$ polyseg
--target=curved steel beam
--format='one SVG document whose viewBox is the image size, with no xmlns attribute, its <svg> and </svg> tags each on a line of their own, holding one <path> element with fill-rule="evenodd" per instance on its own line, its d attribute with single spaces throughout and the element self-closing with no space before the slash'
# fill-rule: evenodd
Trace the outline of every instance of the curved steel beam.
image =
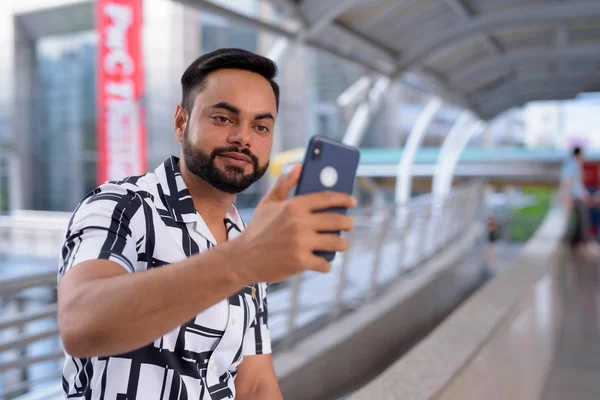
<svg viewBox="0 0 600 400">
<path fill-rule="evenodd" d="M 563 48 L 556 48 L 556 47 L 514 51 L 492 59 L 486 62 L 477 64 L 470 68 L 465 69 L 451 78 L 451 85 L 456 88 L 463 91 L 471 91 L 488 76 L 495 76 L 515 65 L 540 64 L 554 61 L 565 60 L 600 60 L 600 44 L 587 44 L 585 45 L 574 46 Z"/>
<path fill-rule="evenodd" d="M 466 130 L 471 122 L 471 118 L 468 112 L 464 111 L 459 116 L 446 136 L 441 146 L 439 154 L 436 163 L 432 180 L 432 193 L 434 200 L 438 200 L 444 197 L 445 193 L 442 183 L 446 180 L 448 172 L 448 165 L 450 160 L 450 156 L 454 151 L 457 146 L 458 140 L 459 137 L 464 135 Z"/>
<path fill-rule="evenodd" d="M 454 13 L 460 17 L 463 21 L 468 22 L 475 18 L 475 14 L 460 0 L 444 0 L 445 3 L 452 9 Z M 482 38 L 483 44 L 487 51 L 493 56 L 498 56 L 504 53 L 503 49 L 493 37 L 489 35 L 484 35 Z"/>
<path fill-rule="evenodd" d="M 474 101 L 479 105 L 485 104 L 487 102 L 492 102 L 496 99 L 503 99 L 508 98 L 521 91 L 533 90 L 540 87 L 551 88 L 580 88 L 584 91 L 587 86 L 592 86 L 597 85 L 600 81 L 600 72 L 594 72 L 590 73 L 582 73 L 574 75 L 551 75 L 539 77 L 535 77 L 514 79 L 507 83 L 483 94 L 479 96 L 473 96 Z"/>
<path fill-rule="evenodd" d="M 432 195 L 433 201 L 431 218 L 429 222 L 426 246 L 431 250 L 437 246 L 437 231 L 443 219 L 442 211 L 443 211 L 446 198 L 450 192 L 457 165 L 461 155 L 471 138 L 478 134 L 483 130 L 485 126 L 482 122 L 472 119 L 468 112 L 463 112 L 445 139 L 441 147 L 434 171 L 432 183 Z"/>
<path fill-rule="evenodd" d="M 354 24 L 360 28 L 366 30 L 375 26 L 384 26 L 386 22 L 405 12 L 412 7 L 413 7 L 423 0 L 405 0 L 401 1 L 395 0 L 388 0 L 379 7 L 371 14 L 365 17 L 362 21 L 358 21 Z"/>
<path fill-rule="evenodd" d="M 466 121 L 462 125 L 460 130 L 454 130 L 447 136 L 442 145 L 433 178 L 432 189 L 433 200 L 442 200 L 449 194 L 456 168 L 461 155 L 470 140 L 484 129 L 486 124 L 479 121 L 470 121 L 465 117 Z"/>
<path fill-rule="evenodd" d="M 353 105 L 359 102 L 366 96 L 372 85 L 372 78 L 367 75 L 363 75 L 347 88 L 336 100 L 337 105 L 341 107 L 345 107 Z"/>
<path fill-rule="evenodd" d="M 283 61 L 286 54 L 289 49 L 289 44 L 290 44 L 288 39 L 284 37 L 280 37 L 273 45 L 266 55 L 266 57 L 272 60 L 275 64 L 280 65 Z"/>
<path fill-rule="evenodd" d="M 412 170 L 416 154 L 429 125 L 442 105 L 442 100 L 436 97 L 429 101 L 417 119 L 408 137 L 402 153 L 401 158 L 397 166 L 396 171 L 395 202 L 400 205 L 406 204 L 410 198 L 412 186 Z"/>
<path fill-rule="evenodd" d="M 358 106 L 351 119 L 346 130 L 343 138 L 343 142 L 352 146 L 358 147 L 361 143 L 373 115 L 378 109 L 384 95 L 390 84 L 389 78 L 380 76 L 374 84 L 372 88 L 366 95 L 366 97 L 362 103 Z"/>
<path fill-rule="evenodd" d="M 310 46 L 322 50 L 353 63 L 358 64 L 371 70 L 382 74 L 389 75 L 393 69 L 393 65 L 389 60 L 395 58 L 394 54 L 384 51 L 382 52 L 380 48 L 376 48 L 372 42 L 366 40 L 352 31 L 340 27 L 336 30 L 336 25 L 332 23 L 331 27 L 338 37 L 338 40 L 347 43 L 352 43 L 354 51 L 340 49 L 339 44 L 324 43 L 324 41 L 316 38 L 307 38 L 305 43 Z M 196 9 L 205 11 L 252 27 L 258 30 L 264 31 L 293 40 L 295 40 L 302 35 L 303 29 L 292 30 L 273 23 L 268 23 L 248 16 L 211 2 L 207 0 L 174 0 L 180 3 L 184 4 Z M 370 55 L 376 54 L 378 59 L 362 56 L 362 52 Z"/>
<path fill-rule="evenodd" d="M 309 36 L 316 34 L 325 26 L 332 22 L 343 13 L 360 2 L 364 2 L 364 0 L 303 0 L 300 6 L 301 11 L 308 23 L 307 34 Z"/>
<path fill-rule="evenodd" d="M 398 74 L 421 62 L 432 53 L 444 47 L 464 40 L 471 39 L 474 35 L 487 34 L 493 34 L 497 31 L 509 27 L 539 25 L 547 25 L 555 23 L 564 23 L 569 20 L 596 17 L 600 17 L 600 1 L 587 1 L 549 4 L 545 3 L 533 6 L 521 7 L 513 7 L 509 9 L 476 17 L 466 24 L 459 24 L 447 30 L 434 31 L 432 35 L 423 37 L 414 41 L 415 46 L 407 49 L 398 61 Z"/>
<path fill-rule="evenodd" d="M 368 0 L 303 0 L 299 7 L 304 23 L 304 28 L 299 32 L 297 40 L 301 42 L 306 40 L 315 38 L 318 34 L 322 33 L 326 36 L 330 35 L 344 39 L 341 41 L 350 45 L 355 46 L 363 51 L 369 50 L 369 53 L 379 58 L 383 61 L 393 66 L 397 57 L 397 53 L 381 43 L 376 42 L 345 26 L 335 23 L 335 20 L 342 14 L 360 2 L 363 3 Z M 324 28 L 328 28 L 326 32 L 323 32 Z"/>
</svg>

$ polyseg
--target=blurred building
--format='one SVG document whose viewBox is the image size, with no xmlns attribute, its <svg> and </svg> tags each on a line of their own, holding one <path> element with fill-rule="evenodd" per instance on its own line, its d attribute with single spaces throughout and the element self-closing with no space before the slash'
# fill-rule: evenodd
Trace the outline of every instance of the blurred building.
<svg viewBox="0 0 600 400">
<path fill-rule="evenodd" d="M 558 101 L 551 101 L 533 102 L 525 106 L 524 111 L 528 145 L 532 147 L 545 147 L 568 148 L 578 145 L 587 148 L 596 148 L 600 145 L 600 100 L 596 94 L 589 93 L 581 94 L 577 99 Z"/>
<path fill-rule="evenodd" d="M 0 208 L 13 208 L 70 211 L 86 193 L 97 185 L 96 68 L 98 39 L 94 23 L 94 2 L 89 0 L 11 0 L 0 11 L 0 72 L 3 90 L 0 94 L 0 180 L 4 201 L 0 198 Z M 170 154 L 179 154 L 179 145 L 173 136 L 172 121 L 176 104 L 180 101 L 180 76 L 189 63 L 199 55 L 223 47 L 237 47 L 267 54 L 278 38 L 222 18 L 195 10 L 170 0 L 144 0 L 143 41 L 147 143 L 147 169 L 152 170 Z M 350 65 L 330 55 L 291 45 L 280 66 L 279 82 L 282 87 L 280 118 L 274 152 L 305 145 L 309 137 L 316 134 L 338 137 L 343 133 L 344 119 L 335 99 L 354 81 L 365 73 L 362 68 Z M 241 0 L 230 2 L 222 0 L 221 4 L 242 13 L 272 21 L 286 19 L 268 2 L 257 0 Z M 240 206 L 252 205 L 260 194 L 261 188 L 258 184 L 239 197 Z"/>
<path fill-rule="evenodd" d="M 98 146 L 97 141 L 97 57 L 99 41 L 94 18 L 94 0 L 8 0 L 0 10 L 0 108 L 0 208 L 71 211 L 85 194 L 97 185 Z M 145 113 L 147 170 L 152 170 L 170 154 L 178 154 L 180 147 L 173 134 L 173 114 L 181 96 L 179 79 L 187 66 L 199 55 L 223 47 L 238 47 L 268 55 L 281 39 L 236 22 L 191 8 L 173 0 L 144 0 L 142 36 L 145 94 L 142 100 Z M 318 134 L 341 139 L 356 105 L 344 108 L 337 104 L 338 97 L 361 77 L 370 74 L 364 67 L 351 64 L 330 54 L 291 42 L 278 64 L 281 89 L 280 109 L 272 154 L 304 146 L 312 135 Z M 379 109 L 372 117 L 361 145 L 367 147 L 395 147 L 403 145 L 420 113 L 431 98 L 432 90 L 415 76 L 406 76 L 387 91 Z M 281 12 L 275 3 L 265 0 L 213 0 L 222 6 L 273 24 L 288 25 L 296 23 Z M 460 109 L 444 105 L 429 126 L 422 146 L 439 146 L 461 113 Z M 253 207 L 270 182 L 265 180 L 238 196 L 239 207 Z M 515 135 L 512 114 L 508 113 L 500 130 Z M 520 139 L 492 134 L 494 143 L 512 143 Z M 481 143 L 482 138 L 474 138 L 472 143 Z"/>
</svg>

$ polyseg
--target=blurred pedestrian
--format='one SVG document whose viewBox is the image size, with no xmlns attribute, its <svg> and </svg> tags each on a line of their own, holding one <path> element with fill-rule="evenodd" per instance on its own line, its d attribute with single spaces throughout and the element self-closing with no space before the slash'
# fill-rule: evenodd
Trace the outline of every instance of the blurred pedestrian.
<svg viewBox="0 0 600 400">
<path fill-rule="evenodd" d="M 496 260 L 496 243 L 499 238 L 499 227 L 496 219 L 494 215 L 489 215 L 487 222 L 488 239 L 487 256 L 487 261 L 490 266 L 494 264 Z"/>
<path fill-rule="evenodd" d="M 560 191 L 561 199 L 565 207 L 573 217 L 573 223 L 570 228 L 569 235 L 570 242 L 573 247 L 595 257 L 600 256 L 600 249 L 592 234 L 591 217 L 589 207 L 591 200 L 590 196 L 584 185 L 583 178 L 583 164 L 584 160 L 581 148 L 577 147 L 573 149 L 572 154 L 565 162 L 562 168 L 561 177 L 561 186 Z"/>
</svg>

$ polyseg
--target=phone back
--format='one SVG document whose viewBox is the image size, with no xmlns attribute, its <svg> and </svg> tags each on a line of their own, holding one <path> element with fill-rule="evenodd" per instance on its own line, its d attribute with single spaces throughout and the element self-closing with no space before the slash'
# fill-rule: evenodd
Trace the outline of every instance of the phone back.
<svg viewBox="0 0 600 400">
<path fill-rule="evenodd" d="M 301 176 L 296 189 L 296 195 L 300 195 L 327 190 L 352 194 L 360 155 L 359 151 L 353 147 L 331 139 L 319 136 L 314 136 L 309 143 L 304 160 Z M 335 257 L 335 253 L 319 252 L 317 253 L 330 261 Z M 344 208 L 335 208 L 321 211 L 322 212 L 338 212 L 344 214 L 348 211 Z"/>
</svg>

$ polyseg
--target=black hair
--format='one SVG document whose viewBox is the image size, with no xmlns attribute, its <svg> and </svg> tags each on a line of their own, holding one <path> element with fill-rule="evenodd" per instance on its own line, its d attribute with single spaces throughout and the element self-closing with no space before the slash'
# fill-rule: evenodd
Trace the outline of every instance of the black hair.
<svg viewBox="0 0 600 400">
<path fill-rule="evenodd" d="M 573 155 L 575 156 L 577 156 L 581 155 L 582 150 L 580 150 L 582 149 L 578 146 L 573 149 Z"/>
<path fill-rule="evenodd" d="M 182 93 L 182 104 L 187 113 L 191 114 L 195 99 L 195 95 L 205 87 L 205 80 L 208 74 L 214 71 L 224 69 L 240 69 L 250 71 L 258 74 L 268 80 L 274 92 L 275 96 L 277 111 L 279 107 L 279 86 L 274 80 L 277 74 L 277 66 L 273 61 L 267 58 L 246 50 L 234 48 L 224 48 L 210 52 L 199 57 L 189 66 L 181 77 Z"/>
</svg>

